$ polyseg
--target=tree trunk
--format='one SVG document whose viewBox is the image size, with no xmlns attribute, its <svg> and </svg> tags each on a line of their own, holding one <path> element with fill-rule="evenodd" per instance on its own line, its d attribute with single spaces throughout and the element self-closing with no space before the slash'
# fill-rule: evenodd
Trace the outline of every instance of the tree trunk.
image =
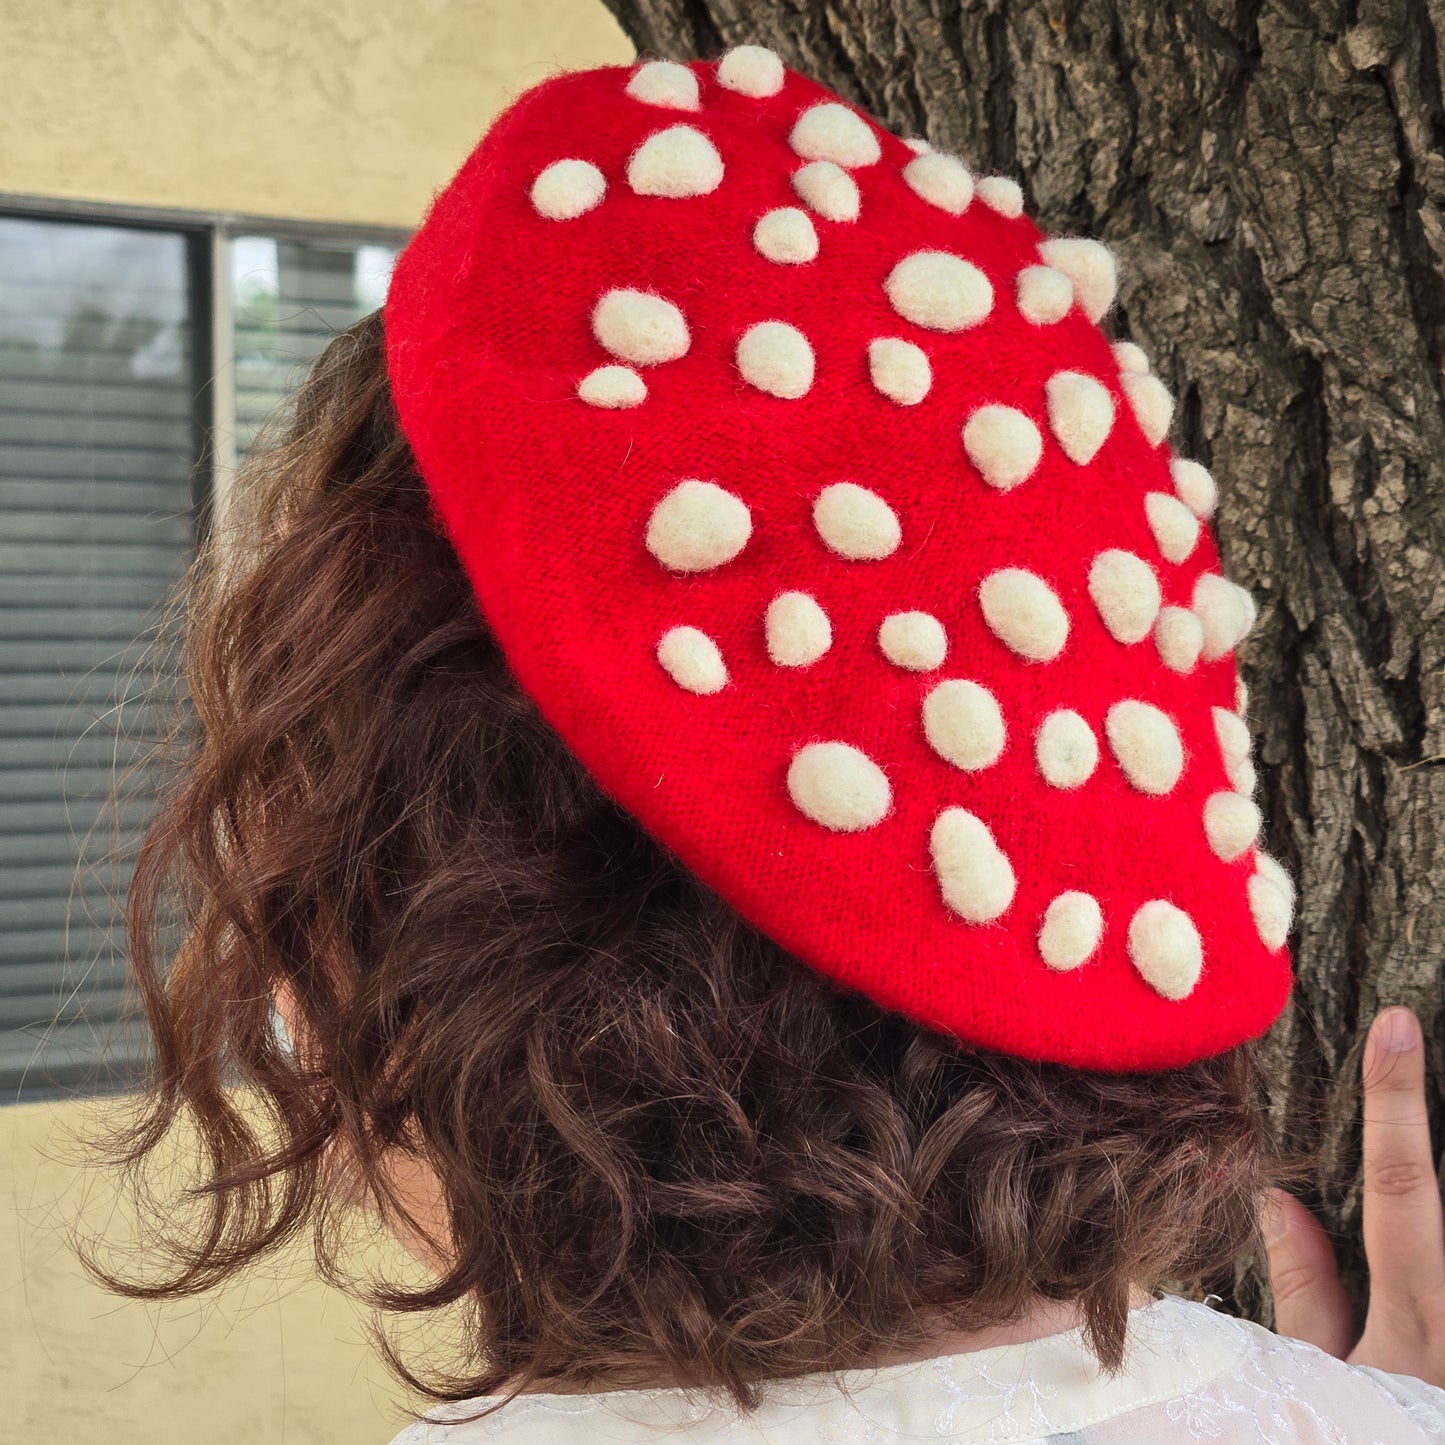
<svg viewBox="0 0 1445 1445">
<path fill-rule="evenodd" d="M 1435 1083 L 1431 1103 L 1439 1139 L 1445 934 L 1445 414 L 1445 117 L 1441 104 L 1445 1 L 1213 0 L 830 0 L 606 0 L 640 51 L 673 57 L 711 56 L 738 42 L 763 43 L 897 129 L 961 154 L 977 171 L 1010 173 L 1023 183 L 1030 211 L 1049 232 L 1096 234 L 1119 256 L 1121 278 L 1113 331 L 1141 343 L 1179 400 L 1173 444 L 1213 469 L 1223 494 L 1217 525 L 1225 569 L 1259 601 L 1260 621 L 1241 651 L 1259 757 L 1268 846 L 1301 881 L 1296 1000 L 1269 1040 L 1285 1140 L 1324 1154 L 1312 1204 L 1332 1228 L 1357 1309 L 1365 1286 L 1360 1240 L 1358 1076 L 1365 1029 L 1383 1004 L 1408 1002 L 1422 1017 Z M 1268 1296 L 1255 1263 L 1226 1285 L 1235 1307 L 1268 1321 Z"/>
</svg>

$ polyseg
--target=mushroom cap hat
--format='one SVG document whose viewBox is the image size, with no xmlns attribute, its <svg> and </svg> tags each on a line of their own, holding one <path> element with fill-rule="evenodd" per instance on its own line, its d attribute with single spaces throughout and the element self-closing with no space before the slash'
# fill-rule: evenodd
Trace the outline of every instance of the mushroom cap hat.
<svg viewBox="0 0 1445 1445">
<path fill-rule="evenodd" d="M 1224 574 L 1211 522 L 1217 491 L 1207 470 L 1172 447 L 1173 398 L 1138 346 L 1109 337 L 1116 260 L 1096 238 L 1046 235 L 1024 211 L 1019 186 L 887 129 L 760 47 L 742 46 L 714 62 L 650 62 L 557 75 L 524 93 L 486 132 L 399 259 L 384 312 L 388 371 L 400 421 L 445 528 L 519 685 L 602 788 L 735 911 L 832 982 L 967 1045 L 1083 1068 L 1132 1072 L 1178 1066 L 1259 1036 L 1282 1011 L 1290 991 L 1291 879 L 1262 846 L 1237 648 L 1256 618 L 1252 597 Z"/>
</svg>

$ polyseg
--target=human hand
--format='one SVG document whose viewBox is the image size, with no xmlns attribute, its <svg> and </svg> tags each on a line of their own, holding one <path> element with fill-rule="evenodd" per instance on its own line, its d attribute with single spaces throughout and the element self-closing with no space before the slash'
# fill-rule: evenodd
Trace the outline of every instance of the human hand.
<svg viewBox="0 0 1445 1445">
<path fill-rule="evenodd" d="M 1369 1305 L 1363 1334 L 1354 1339 L 1349 1308 L 1330 1241 L 1320 1223 L 1299 1201 L 1281 1190 L 1270 1191 L 1262 1219 L 1278 1332 L 1307 1341 L 1344 1360 L 1445 1386 L 1445 1214 L 1432 1157 L 1425 1098 L 1425 1057 L 1419 1022 L 1408 1008 L 1383 1009 L 1370 1028 L 1363 1062 L 1363 1237 L 1370 1278 Z"/>
</svg>

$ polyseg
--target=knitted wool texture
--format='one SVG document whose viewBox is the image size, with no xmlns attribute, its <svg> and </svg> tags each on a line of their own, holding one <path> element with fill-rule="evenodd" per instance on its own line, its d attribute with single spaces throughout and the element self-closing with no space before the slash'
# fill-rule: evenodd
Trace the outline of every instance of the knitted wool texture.
<svg viewBox="0 0 1445 1445">
<path fill-rule="evenodd" d="M 1140 1072 L 1206 1057 L 1263 1032 L 1287 1002 L 1292 885 L 1280 867 L 1240 834 L 1252 814 L 1210 799 L 1253 784 L 1234 649 L 1255 615 L 1249 596 L 1223 577 L 1209 518 L 1215 489 L 1202 467 L 1179 467 L 1167 438 L 1169 396 L 1136 347 L 1114 347 L 1100 323 L 1113 299 L 1114 260 L 1097 242 L 1043 236 L 1004 177 L 976 183 L 962 164 L 897 137 L 752 46 L 713 64 L 599 69 L 555 77 L 524 94 L 485 135 L 399 260 L 385 312 L 389 366 L 399 416 L 439 513 L 518 681 L 601 786 L 744 916 L 824 976 L 962 1042 L 1079 1067 Z M 899 643 L 896 615 L 921 613 L 928 646 Z"/>
</svg>

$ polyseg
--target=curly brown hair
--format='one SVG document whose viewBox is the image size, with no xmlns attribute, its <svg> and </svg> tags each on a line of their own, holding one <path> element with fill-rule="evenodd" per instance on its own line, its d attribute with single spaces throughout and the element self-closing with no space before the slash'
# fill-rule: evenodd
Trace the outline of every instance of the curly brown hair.
<svg viewBox="0 0 1445 1445">
<path fill-rule="evenodd" d="M 739 918 L 597 789 L 512 679 L 430 506 L 389 400 L 378 316 L 335 340 L 298 396 L 286 430 L 242 471 L 243 521 L 203 555 L 188 586 L 188 676 L 192 703 L 177 765 L 145 840 L 127 902 L 134 973 L 155 1039 L 155 1073 L 121 1157 L 136 1169 L 190 1125 L 199 1140 L 186 1210 L 150 1216 L 145 1278 L 108 1276 L 113 1287 L 152 1299 L 204 1291 L 316 1222 L 335 1201 L 338 1158 L 366 1197 L 396 1215 L 391 1161 L 409 1156 L 436 1173 L 447 1223 L 435 1276 L 419 1288 L 380 1291 L 389 1310 L 463 1309 L 465 1359 L 421 1383 L 436 1399 L 642 1376 L 725 1390 L 746 1407 L 763 1379 L 842 1368 L 955 1331 L 1011 1322 L 1040 1300 L 1079 1302 L 1088 1343 L 1108 1369 L 1121 1362 L 1131 1286 L 1224 1278 L 1254 1240 L 1259 1194 L 1287 1170 L 1267 1137 L 1264 1072 L 1252 1044 L 1174 1071 L 1143 1075 L 1079 1071 L 960 1046 L 824 982 Z M 302 1046 L 289 1048 L 272 1015 L 278 990 L 294 999 Z"/>
</svg>

